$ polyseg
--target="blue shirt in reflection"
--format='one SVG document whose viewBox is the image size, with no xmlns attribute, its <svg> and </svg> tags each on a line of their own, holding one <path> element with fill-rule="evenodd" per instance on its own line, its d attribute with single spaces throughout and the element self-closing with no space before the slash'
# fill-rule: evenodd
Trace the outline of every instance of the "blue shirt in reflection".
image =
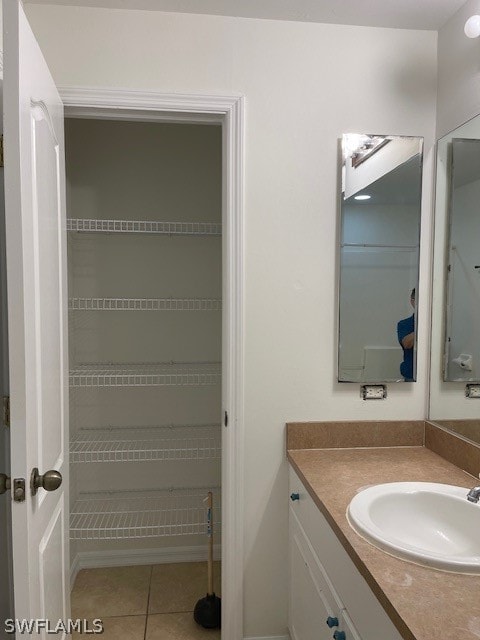
<svg viewBox="0 0 480 640">
<path fill-rule="evenodd" d="M 400 366 L 400 372 L 406 381 L 413 381 L 413 373 L 414 351 L 413 347 L 408 349 L 404 348 L 401 341 L 409 334 L 415 331 L 415 325 L 414 314 L 411 316 L 398 322 L 397 327 L 397 332 L 398 340 L 403 350 L 403 361 Z"/>
</svg>

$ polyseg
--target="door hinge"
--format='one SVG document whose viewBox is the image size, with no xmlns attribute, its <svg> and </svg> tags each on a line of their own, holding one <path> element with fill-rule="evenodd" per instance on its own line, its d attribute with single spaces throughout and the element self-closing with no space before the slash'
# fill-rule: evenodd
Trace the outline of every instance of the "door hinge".
<svg viewBox="0 0 480 640">
<path fill-rule="evenodd" d="M 224 413 L 224 426 L 227 427 L 228 425 L 228 414 L 226 410 Z"/>
<path fill-rule="evenodd" d="M 0 168 L 3 168 L 4 166 L 4 137 L 2 134 L 0 137 Z"/>
<path fill-rule="evenodd" d="M 2 401 L 3 423 L 5 427 L 10 427 L 10 397 L 5 395 L 2 399 Z"/>
</svg>

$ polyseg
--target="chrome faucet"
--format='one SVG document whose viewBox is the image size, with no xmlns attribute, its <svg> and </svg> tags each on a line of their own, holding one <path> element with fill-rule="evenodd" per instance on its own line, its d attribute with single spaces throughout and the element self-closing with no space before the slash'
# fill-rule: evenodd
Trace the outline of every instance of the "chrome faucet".
<svg viewBox="0 0 480 640">
<path fill-rule="evenodd" d="M 467 495 L 467 499 L 471 502 L 478 503 L 480 498 L 480 486 L 478 486 L 471 489 L 470 490 Z"/>
</svg>

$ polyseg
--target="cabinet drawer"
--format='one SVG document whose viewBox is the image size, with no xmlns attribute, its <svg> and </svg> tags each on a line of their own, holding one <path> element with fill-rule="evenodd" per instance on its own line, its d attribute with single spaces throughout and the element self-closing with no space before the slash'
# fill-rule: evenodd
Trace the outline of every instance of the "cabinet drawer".
<svg viewBox="0 0 480 640">
<path fill-rule="evenodd" d="M 299 499 L 290 502 L 292 511 L 296 516 L 309 542 L 311 547 L 331 584 L 342 608 L 346 609 L 348 613 L 347 620 L 354 620 L 357 636 L 371 640 L 403 640 L 401 636 L 350 558 L 323 515 L 317 507 L 294 471 L 290 467 L 290 494 L 298 494 Z M 356 639 L 352 631 L 352 638 Z"/>
<path fill-rule="evenodd" d="M 362 640 L 347 612 L 340 601 L 331 582 L 311 546 L 296 516 L 291 508 L 290 513 L 290 594 L 289 625 L 293 640 L 334 640 L 336 632 L 345 640 Z"/>
<path fill-rule="evenodd" d="M 313 579 L 326 602 L 329 616 L 336 617 L 344 607 L 331 581 L 322 564 L 313 549 L 298 519 L 294 513 L 290 513 L 290 536 L 294 539 L 311 571 Z"/>
<path fill-rule="evenodd" d="M 293 640 L 332 640 L 334 630 L 327 623 L 327 619 L 331 622 L 337 619 L 338 625 L 334 628 L 339 628 L 340 620 L 340 608 L 336 605 L 332 605 L 331 595 L 326 588 L 325 582 L 311 553 L 303 533 L 294 515 L 290 522 L 290 543 L 289 554 L 290 564 L 289 571 L 290 575 L 289 588 L 290 597 L 289 602 L 289 627 Z"/>
</svg>

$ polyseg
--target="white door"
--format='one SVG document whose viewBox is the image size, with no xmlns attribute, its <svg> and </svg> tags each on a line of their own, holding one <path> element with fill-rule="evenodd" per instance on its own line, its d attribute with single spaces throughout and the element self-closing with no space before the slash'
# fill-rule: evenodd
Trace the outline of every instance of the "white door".
<svg viewBox="0 0 480 640">
<path fill-rule="evenodd" d="M 52 625 L 69 617 L 68 544 L 68 456 L 66 452 L 68 428 L 68 367 L 67 346 L 65 182 L 63 134 L 63 106 L 44 59 L 27 21 L 19 0 L 4 0 L 4 118 L 6 230 L 11 419 L 11 479 L 25 479 L 25 501 L 15 501 L 15 489 L 11 488 L 12 504 L 13 558 L 15 617 L 23 619 L 48 619 Z M 49 492 L 41 486 L 33 496 L 30 486 L 32 470 L 37 467 L 42 475 L 48 470 L 57 470 L 63 477 L 63 483 L 54 491 L 55 477 L 43 479 L 45 485 L 51 484 Z M 33 633 L 31 637 L 49 637 L 41 630 Z"/>
</svg>

